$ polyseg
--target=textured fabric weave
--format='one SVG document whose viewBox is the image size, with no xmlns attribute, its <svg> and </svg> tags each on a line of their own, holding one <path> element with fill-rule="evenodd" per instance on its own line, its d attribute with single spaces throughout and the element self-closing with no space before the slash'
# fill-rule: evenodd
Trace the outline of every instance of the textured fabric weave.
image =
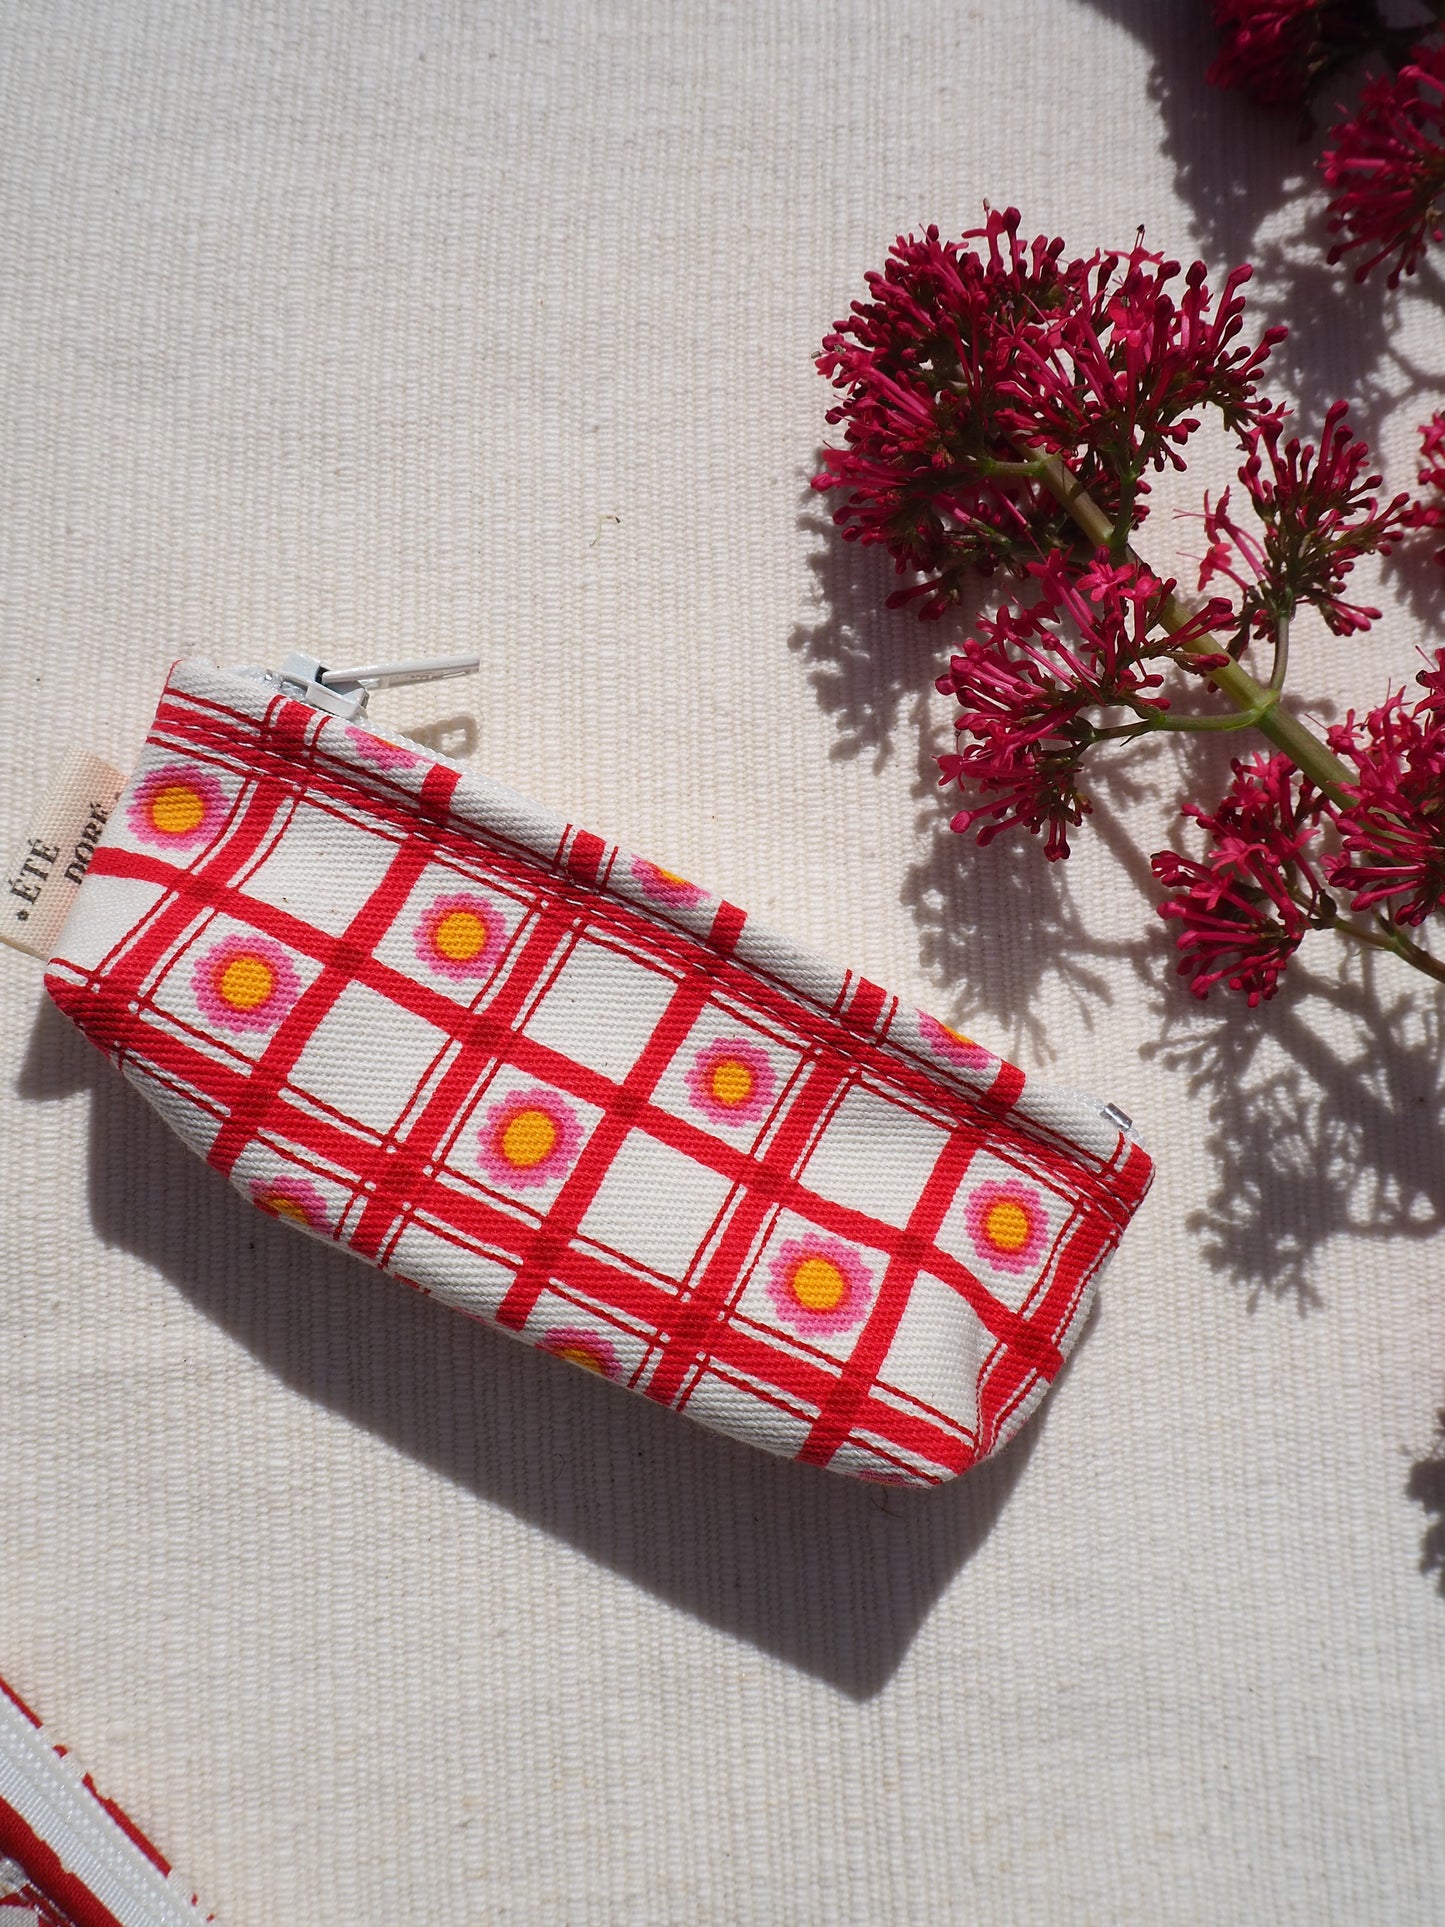
<svg viewBox="0 0 1445 1927">
<path fill-rule="evenodd" d="M 46 979 L 53 998 L 213 1165 L 264 1209 L 548 1350 L 767 1450 L 884 1483 L 932 1483 L 961 1471 L 1008 1439 L 1042 1396 L 1080 1329 L 1099 1269 L 1148 1185 L 1150 1160 L 1104 1106 L 1030 1086 L 1023 1073 L 864 980 L 801 954 L 728 903 L 445 762 L 295 701 L 269 684 L 188 661 L 174 671 L 138 769 L 110 821 Z"/>
<path fill-rule="evenodd" d="M 1202 83 L 1217 38 L 1207 0 L 1039 0 L 1025 7 L 545 0 L 528 5 L 10 1 L 0 44 L 0 411 L 0 828 L 17 839 L 71 741 L 132 769 L 171 660 L 200 650 L 228 663 L 299 649 L 340 661 L 482 649 L 480 679 L 375 697 L 379 720 L 406 732 L 470 712 L 477 767 L 684 873 L 1055 1082 L 1096 1090 L 1131 1112 L 1158 1169 L 1055 1393 L 1006 1450 L 948 1486 L 906 1492 L 809 1473 L 560 1366 L 250 1209 L 48 1003 L 39 964 L 0 949 L 0 1663 L 235 1927 L 881 1927 L 1437 1924 L 1445 1885 L 1445 1503 L 1441 1040 L 1424 980 L 1316 935 L 1267 1009 L 1187 995 L 1143 863 L 1176 836 L 1179 797 L 1210 803 L 1243 739 L 1162 738 L 1113 758 L 1070 862 L 948 835 L 931 755 L 951 746 L 949 703 L 929 691 L 965 628 L 885 611 L 887 562 L 833 538 L 810 491 L 828 396 L 810 357 L 899 232 L 976 226 L 985 197 L 1080 253 L 1145 237 L 1177 261 L 1257 262 L 1258 320 L 1292 323 L 1273 385 L 1311 440 L 1330 396 L 1351 395 L 1391 493 L 1413 481 L 1417 421 L 1444 400 L 1445 316 L 1427 273 L 1391 296 L 1326 269 L 1298 130 Z M 1363 641 L 1299 621 L 1289 686 L 1308 712 L 1377 704 L 1440 638 L 1428 557 L 1351 578 L 1384 616 Z M 1158 476 L 1145 559 L 1189 588 L 1206 542 L 1192 512 L 1236 478 L 1228 449 L 1196 435 L 1187 490 Z"/>
</svg>

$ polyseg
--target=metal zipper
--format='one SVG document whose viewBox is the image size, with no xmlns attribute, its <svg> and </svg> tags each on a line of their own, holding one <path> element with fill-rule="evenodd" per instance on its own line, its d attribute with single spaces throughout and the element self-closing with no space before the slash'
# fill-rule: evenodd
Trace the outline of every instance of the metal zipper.
<svg viewBox="0 0 1445 1927">
<path fill-rule="evenodd" d="M 365 715 L 369 695 L 372 689 L 426 683 L 474 673 L 480 668 L 480 655 L 472 654 L 388 663 L 365 664 L 356 668 L 334 669 L 305 654 L 290 654 L 273 674 L 285 694 L 344 720 L 353 721 Z"/>
</svg>

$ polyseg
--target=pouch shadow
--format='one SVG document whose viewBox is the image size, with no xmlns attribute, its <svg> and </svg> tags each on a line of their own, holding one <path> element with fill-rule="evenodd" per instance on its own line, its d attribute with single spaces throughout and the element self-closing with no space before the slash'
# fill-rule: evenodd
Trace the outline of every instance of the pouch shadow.
<svg viewBox="0 0 1445 1927">
<path fill-rule="evenodd" d="M 89 1196 L 96 1235 L 144 1259 L 283 1382 L 490 1503 L 499 1505 L 689 1614 L 863 1701 L 888 1683 L 936 1600 L 982 1545 L 1029 1460 L 1044 1412 L 1003 1452 L 952 1484 L 922 1493 L 870 1486 L 767 1456 L 648 1404 L 410 1290 L 256 1212 L 187 1150 L 140 1096 L 46 1003 L 38 1015 L 19 1082 L 20 1095 L 37 1102 L 85 1089 L 90 1093 Z"/>
</svg>

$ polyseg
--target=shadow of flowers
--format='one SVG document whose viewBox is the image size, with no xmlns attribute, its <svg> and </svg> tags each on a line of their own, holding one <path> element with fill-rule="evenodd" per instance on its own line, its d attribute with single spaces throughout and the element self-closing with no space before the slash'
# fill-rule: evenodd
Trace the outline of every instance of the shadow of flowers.
<svg viewBox="0 0 1445 1927">
<path fill-rule="evenodd" d="M 802 524 L 822 542 L 810 561 L 817 607 L 792 640 L 838 733 L 834 755 L 870 755 L 879 766 L 911 737 L 921 845 L 903 873 L 899 897 L 917 927 L 920 959 L 958 1022 L 980 1014 L 1035 1059 L 1045 1055 L 1036 1015 L 1042 992 L 1065 988 L 1085 1025 L 1109 1005 L 1121 969 L 1144 988 L 1141 1057 L 1180 1078 L 1207 1121 L 1200 1149 L 1211 1165 L 1208 1201 L 1188 1222 L 1206 1268 L 1252 1310 L 1265 1298 L 1292 1302 L 1302 1314 L 1320 1307 L 1319 1259 L 1335 1239 L 1425 1242 L 1445 1228 L 1445 1022 L 1437 1002 L 1393 961 L 1317 937 L 1269 1004 L 1254 1010 L 1223 993 L 1196 1001 L 1176 974 L 1173 935 L 1154 914 L 1157 897 L 1145 852 L 1127 819 L 1134 804 L 1219 793 L 1238 739 L 1193 735 L 1141 744 L 1096 785 L 1096 811 L 1080 837 L 1102 839 L 1138 896 L 1137 937 L 1100 937 L 1071 895 L 1067 864 L 1045 864 L 1033 838 L 1005 836 L 985 850 L 948 833 L 949 800 L 938 792 L 935 760 L 948 735 L 947 704 L 928 697 L 933 672 L 949 651 L 945 628 L 882 612 L 878 576 L 809 504 Z M 1436 1517 L 1426 1536 L 1424 1566 L 1445 1581 L 1445 1435 L 1437 1451 L 1413 1467 L 1409 1492 Z M 918 629 L 934 637 L 921 670 Z"/>
<path fill-rule="evenodd" d="M 1422 1537 L 1420 1567 L 1422 1573 L 1434 1579 L 1441 1597 L 1445 1599 L 1445 1408 L 1436 1413 L 1436 1436 L 1430 1451 L 1411 1466 L 1405 1488 L 1407 1496 L 1423 1509 L 1429 1521 Z"/>
<path fill-rule="evenodd" d="M 809 612 L 794 628 L 788 644 L 806 666 L 815 699 L 835 726 L 834 760 L 867 759 L 879 771 L 900 749 L 913 761 L 912 795 L 918 807 L 919 853 L 906 872 L 899 896 L 920 930 L 921 963 L 942 994 L 941 1014 L 952 1023 L 984 1022 L 992 1034 L 1038 1056 L 1047 1046 L 1039 1014 L 1046 990 L 1061 984 L 1085 1019 L 1110 999 L 1108 979 L 1085 960 L 1091 953 L 1110 959 L 1125 953 L 1112 945 L 1091 947 L 1073 897 L 1066 865 L 1044 863 L 1031 839 L 1005 837 L 985 851 L 947 832 L 956 803 L 939 788 L 936 759 L 950 737 L 949 704 L 933 690 L 934 679 L 947 667 L 951 639 L 977 610 L 962 606 L 952 622 L 923 622 L 883 605 L 897 579 L 882 551 L 842 539 L 821 499 L 808 492 L 798 522 L 811 541 L 808 565 L 813 579 Z M 1028 944 L 1000 944 L 995 934 L 1014 928 L 1032 933 Z"/>
<path fill-rule="evenodd" d="M 1210 84 L 1204 78 L 1219 43 L 1208 0 L 1087 0 L 1094 10 L 1139 42 L 1150 55 L 1149 99 L 1161 120 L 1161 150 L 1173 169 L 1175 191 L 1189 210 L 1196 245 L 1216 271 L 1249 260 L 1256 272 L 1248 290 L 1252 336 L 1277 323 L 1291 330 L 1271 360 L 1267 389 L 1298 408 L 1303 434 L 1313 436 L 1331 400 L 1344 396 L 1365 438 L 1378 441 L 1387 416 L 1406 407 L 1421 421 L 1445 398 L 1441 369 L 1416 365 L 1400 345 L 1408 310 L 1420 303 L 1437 315 L 1441 304 L 1442 280 L 1428 258 L 1412 281 L 1390 291 L 1381 273 L 1357 284 L 1349 266 L 1327 264 L 1326 197 L 1316 165 L 1339 105 L 1352 101 L 1367 70 L 1361 65 L 1345 70 L 1321 92 L 1317 126 L 1302 133 L 1297 119 Z M 1122 237 L 1067 236 L 1080 249 Z M 1415 477 L 1404 473 L 1388 478 L 1390 488 L 1409 486 Z M 1139 215 L 1149 229 L 1151 209 L 1141 206 Z"/>
<path fill-rule="evenodd" d="M 1163 152 L 1173 167 L 1175 191 L 1191 211 L 1201 245 L 1219 259 L 1246 260 L 1270 214 L 1312 187 L 1316 139 L 1301 140 L 1293 118 L 1258 107 L 1240 94 L 1211 87 L 1203 78 L 1217 51 L 1218 37 L 1209 0 L 1088 0 L 1094 10 L 1131 35 L 1150 53 L 1149 99 L 1164 123 Z"/>
<path fill-rule="evenodd" d="M 1445 1063 L 1441 1063 L 1445 1026 L 1434 1002 L 1398 985 L 1398 973 L 1369 955 L 1349 958 L 1337 979 L 1314 975 L 1297 960 L 1268 1008 L 1253 1012 L 1212 999 L 1199 1005 L 1175 984 L 1157 985 L 1158 1036 L 1141 1053 L 1184 1075 L 1190 1095 L 1202 1100 L 1209 1123 L 1204 1148 L 1213 1165 L 1213 1184 L 1208 1204 L 1189 1221 L 1208 1269 L 1244 1293 L 1251 1308 L 1264 1296 L 1293 1299 L 1302 1311 L 1321 1303 L 1312 1275 L 1316 1257 L 1335 1237 L 1427 1241 L 1445 1226 Z"/>
<path fill-rule="evenodd" d="M 1009 1037 L 1013 1051 L 1044 1060 L 1051 1054 L 1044 1015 L 1062 991 L 1080 1021 L 1092 1028 L 1096 1009 L 1113 1003 L 1110 977 L 1094 966 L 1135 962 L 1136 944 L 1103 940 L 1085 928 L 1066 864 L 1045 862 L 1036 839 L 1007 834 L 985 849 L 949 831 L 958 796 L 939 792 L 937 757 L 951 735 L 941 705 L 932 705 L 918 721 L 916 778 L 918 853 L 905 870 L 898 897 L 918 927 L 920 962 L 945 1001 L 948 1019 L 964 1025 L 976 1023 L 995 1038 Z M 1027 942 L 1008 941 L 1010 932 L 1028 932 Z"/>
<path fill-rule="evenodd" d="M 900 721 L 916 731 L 926 713 L 934 679 L 948 667 L 948 631 L 943 624 L 918 622 L 884 606 L 899 580 L 882 548 L 844 540 L 833 522 L 827 500 L 806 486 L 797 525 L 810 543 L 808 563 L 813 577 L 810 613 L 790 632 L 789 647 L 807 667 L 808 679 L 819 707 L 835 725 L 834 761 L 868 757 L 875 772 L 891 759 Z"/>
</svg>

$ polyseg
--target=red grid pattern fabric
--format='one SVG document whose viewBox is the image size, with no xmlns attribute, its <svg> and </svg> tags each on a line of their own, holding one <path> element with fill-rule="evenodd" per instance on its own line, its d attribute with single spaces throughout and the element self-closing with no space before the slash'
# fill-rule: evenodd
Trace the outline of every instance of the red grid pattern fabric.
<svg viewBox="0 0 1445 1927">
<path fill-rule="evenodd" d="M 999 1446 L 1035 1407 L 1081 1327 L 1098 1272 L 1149 1184 L 1150 1160 L 1111 1111 L 1047 1088 L 869 983 L 795 950 L 732 906 L 446 762 L 293 701 L 269 683 L 186 661 L 173 672 L 138 768 L 107 828 L 46 979 L 52 996 L 198 1151 L 261 1207 L 524 1339 L 767 1450 L 881 1482 L 936 1483 Z"/>
</svg>

